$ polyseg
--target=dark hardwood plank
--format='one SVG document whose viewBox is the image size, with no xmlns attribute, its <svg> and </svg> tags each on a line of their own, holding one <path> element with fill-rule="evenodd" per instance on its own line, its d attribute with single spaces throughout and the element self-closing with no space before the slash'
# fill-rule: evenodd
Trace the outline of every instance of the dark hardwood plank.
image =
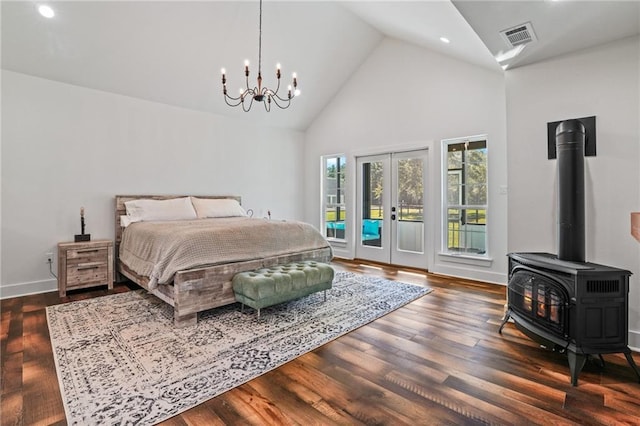
<svg viewBox="0 0 640 426">
<path fill-rule="evenodd" d="M 289 425 L 366 424 L 618 424 L 640 424 L 640 386 L 622 354 L 605 355 L 605 369 L 588 362 L 581 374 L 578 388 L 570 385 L 567 356 L 544 350 L 508 323 L 502 335 L 497 333 L 505 305 L 505 286 L 427 274 L 423 271 L 401 269 L 385 265 L 356 262 L 334 261 L 333 266 L 338 270 L 375 275 L 434 288 L 432 293 L 243 385 L 229 391 L 162 423 L 168 425 L 278 424 Z M 1 425 L 66 424 L 51 348 L 45 310 L 46 306 L 137 289 L 133 284 L 119 284 L 111 292 L 105 287 L 71 292 L 61 300 L 55 292 L 3 300 L 0 305 L 1 325 Z M 640 354 L 634 353 L 634 359 L 640 365 Z"/>
<path fill-rule="evenodd" d="M 51 424 L 64 420 L 65 416 L 55 368 L 46 317 L 44 310 L 31 309 L 24 314 L 24 343 L 23 376 L 23 395 L 25 407 L 30 406 L 24 412 L 24 418 L 25 424 Z M 32 309 L 35 305 L 29 305 Z"/>
</svg>

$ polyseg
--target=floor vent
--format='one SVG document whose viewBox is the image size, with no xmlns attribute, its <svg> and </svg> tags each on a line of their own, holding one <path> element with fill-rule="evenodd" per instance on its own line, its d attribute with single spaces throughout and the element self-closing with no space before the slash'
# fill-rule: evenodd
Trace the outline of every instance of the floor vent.
<svg viewBox="0 0 640 426">
<path fill-rule="evenodd" d="M 510 47 L 515 47 L 535 41 L 537 41 L 533 28 L 530 22 L 528 22 L 502 31 L 501 30 L 500 34 Z"/>
</svg>

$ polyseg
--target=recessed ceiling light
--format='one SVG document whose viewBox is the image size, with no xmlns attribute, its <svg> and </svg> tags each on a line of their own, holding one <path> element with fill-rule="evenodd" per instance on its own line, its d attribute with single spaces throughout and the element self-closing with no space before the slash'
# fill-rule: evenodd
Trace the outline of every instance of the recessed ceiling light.
<svg viewBox="0 0 640 426">
<path fill-rule="evenodd" d="M 450 40 L 448 38 L 444 37 L 440 37 L 440 40 L 444 43 L 448 43 L 446 44 L 450 43 Z"/>
<path fill-rule="evenodd" d="M 51 18 L 55 16 L 55 13 L 51 7 L 47 5 L 40 5 L 38 8 L 39 13 L 43 16 L 47 18 Z"/>
</svg>

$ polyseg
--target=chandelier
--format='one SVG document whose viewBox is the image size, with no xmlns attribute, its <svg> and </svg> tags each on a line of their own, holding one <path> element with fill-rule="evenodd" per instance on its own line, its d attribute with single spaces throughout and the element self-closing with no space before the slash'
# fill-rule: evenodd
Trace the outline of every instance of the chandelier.
<svg viewBox="0 0 640 426">
<path fill-rule="evenodd" d="M 270 111 L 272 103 L 284 110 L 289 107 L 293 98 L 300 93 L 297 89 L 297 75 L 293 72 L 292 79 L 292 84 L 288 86 L 288 91 L 286 97 L 281 97 L 278 93 L 280 86 L 281 73 L 280 64 L 276 64 L 276 71 L 277 85 L 275 90 L 270 89 L 262 86 L 261 66 L 262 12 L 262 0 L 260 0 L 259 31 L 259 44 L 258 65 L 257 86 L 252 88 L 249 85 L 249 61 L 245 60 L 245 81 L 246 88 L 240 88 L 240 93 L 238 97 L 229 96 L 226 84 L 226 72 L 224 68 L 221 70 L 222 74 L 223 95 L 226 103 L 230 106 L 235 107 L 241 105 L 244 111 L 247 112 L 251 109 L 254 101 L 264 103 L 266 111 Z"/>
</svg>

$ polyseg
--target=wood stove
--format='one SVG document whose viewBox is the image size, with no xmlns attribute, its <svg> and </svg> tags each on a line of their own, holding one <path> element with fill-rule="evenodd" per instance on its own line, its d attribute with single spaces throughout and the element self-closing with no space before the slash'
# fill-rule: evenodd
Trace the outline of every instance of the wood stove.
<svg viewBox="0 0 640 426">
<path fill-rule="evenodd" d="M 558 162 L 558 239 L 559 254 L 539 253 L 509 253 L 509 275 L 507 312 L 499 330 L 500 334 L 508 320 L 512 319 L 519 330 L 548 349 L 568 354 L 572 386 L 577 386 L 579 374 L 589 356 L 598 355 L 600 362 L 604 364 L 602 354 L 623 353 L 640 381 L 640 374 L 628 346 L 628 311 L 629 271 L 585 261 L 584 209 L 584 126 L 577 120 L 569 120 L 559 124 L 556 133 L 556 147 Z"/>
</svg>

